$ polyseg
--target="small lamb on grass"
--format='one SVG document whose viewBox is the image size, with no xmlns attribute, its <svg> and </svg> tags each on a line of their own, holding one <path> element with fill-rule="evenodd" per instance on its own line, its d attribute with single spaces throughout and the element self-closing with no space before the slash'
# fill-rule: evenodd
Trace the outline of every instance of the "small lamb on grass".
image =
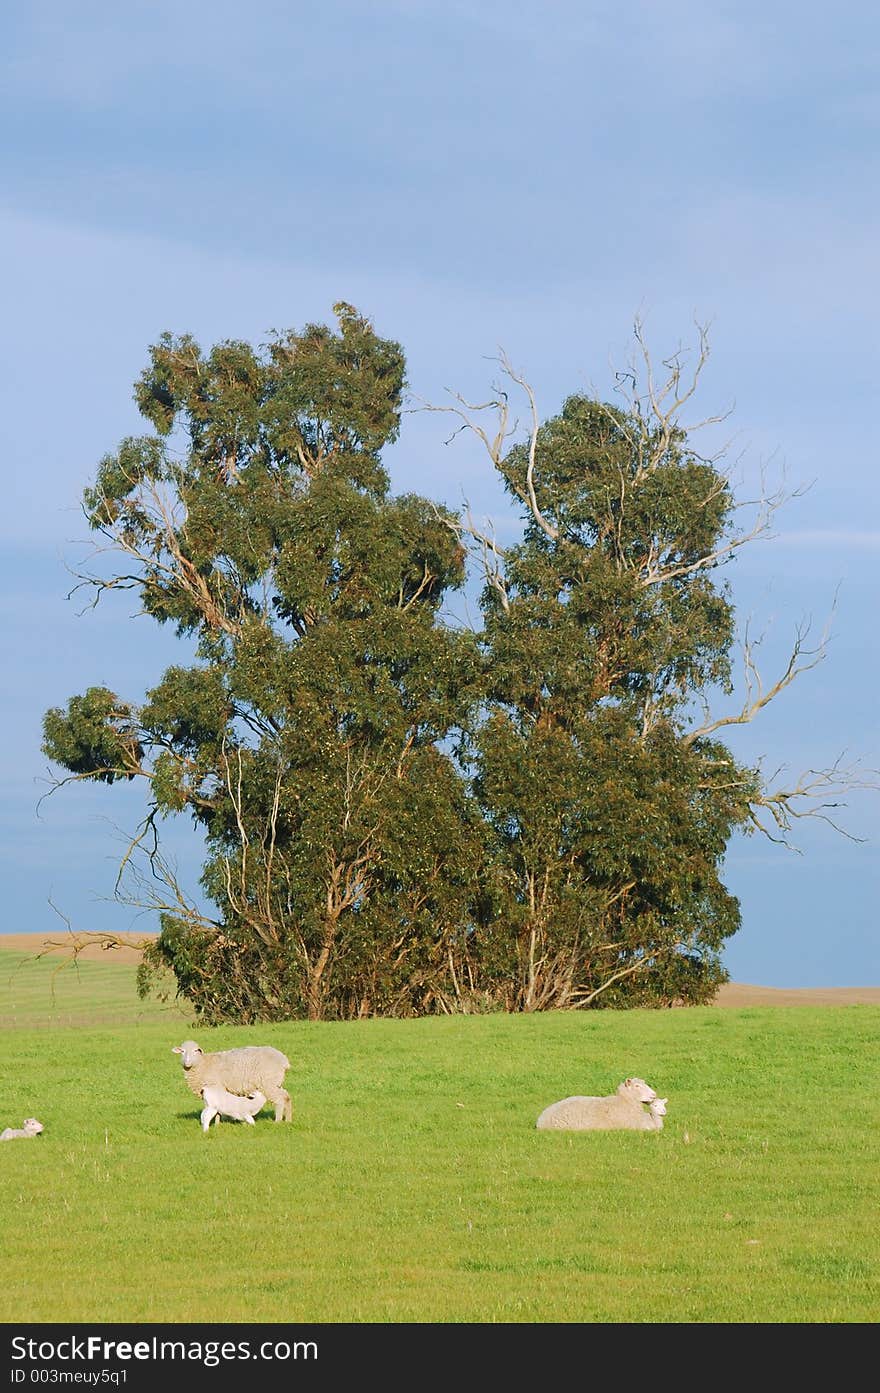
<svg viewBox="0 0 880 1393">
<path fill-rule="evenodd" d="M 614 1094 L 605 1096 L 589 1096 L 577 1095 L 562 1099 L 544 1109 L 537 1119 L 536 1127 L 541 1130 L 661 1130 L 667 1100 L 657 1100 L 656 1091 L 641 1078 L 631 1077 L 621 1083 Z M 647 1112 L 642 1104 L 649 1104 L 654 1111 Z"/>
<path fill-rule="evenodd" d="M 254 1126 L 254 1117 L 266 1103 L 266 1095 L 258 1090 L 242 1096 L 231 1093 L 220 1084 L 206 1085 L 202 1090 L 201 1095 L 205 1105 L 200 1116 L 202 1130 L 207 1132 L 213 1120 L 217 1124 L 222 1116 Z"/>
<path fill-rule="evenodd" d="M 0 1142 L 15 1139 L 35 1137 L 44 1131 L 43 1124 L 35 1118 L 25 1118 L 21 1129 L 5 1128 L 0 1134 Z"/>
</svg>

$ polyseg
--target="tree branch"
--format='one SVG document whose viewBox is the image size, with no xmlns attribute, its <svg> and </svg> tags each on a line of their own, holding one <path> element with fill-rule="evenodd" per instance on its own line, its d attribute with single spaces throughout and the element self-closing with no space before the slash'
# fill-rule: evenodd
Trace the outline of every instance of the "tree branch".
<svg viewBox="0 0 880 1393">
<path fill-rule="evenodd" d="M 857 789 L 879 789 L 878 770 L 862 772 L 858 763 L 846 767 L 841 756 L 829 768 L 821 770 L 807 769 L 791 787 L 780 787 L 764 792 L 752 799 L 749 817 L 753 827 L 769 839 L 799 853 L 800 849 L 791 842 L 788 835 L 799 820 L 815 818 L 826 823 L 850 841 L 862 843 L 866 840 L 849 833 L 830 812 L 848 806 L 844 796 Z M 777 770 L 774 778 L 782 771 Z"/>
<path fill-rule="evenodd" d="M 486 583 L 495 591 L 505 612 L 510 610 L 510 600 L 504 571 L 505 551 L 498 545 L 492 523 L 488 522 L 489 530 L 484 532 L 475 524 L 469 504 L 465 500 L 465 520 L 451 517 L 435 505 L 434 516 L 450 530 L 469 555 L 476 558 Z"/>
<path fill-rule="evenodd" d="M 755 649 L 762 640 L 750 640 L 747 626 L 743 642 L 743 656 L 746 698 L 739 713 L 709 721 L 686 734 L 683 738 L 684 748 L 690 748 L 697 741 L 724 727 L 749 723 L 765 707 L 801 674 L 817 666 L 827 656 L 830 620 L 816 648 L 809 649 L 805 646 L 810 627 L 808 623 L 799 624 L 790 657 L 783 674 L 765 691 L 755 659 Z"/>
</svg>

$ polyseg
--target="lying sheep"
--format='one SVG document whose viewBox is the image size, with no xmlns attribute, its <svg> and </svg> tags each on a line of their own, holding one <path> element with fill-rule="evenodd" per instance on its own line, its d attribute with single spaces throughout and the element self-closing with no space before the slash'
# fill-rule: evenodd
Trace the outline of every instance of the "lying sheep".
<svg viewBox="0 0 880 1393">
<path fill-rule="evenodd" d="M 6 1128 L 0 1134 L 0 1141 L 5 1141 L 15 1139 L 33 1137 L 39 1135 L 44 1130 L 43 1125 L 35 1118 L 25 1118 L 21 1129 Z"/>
<path fill-rule="evenodd" d="M 605 1096 L 570 1096 L 550 1105 L 541 1112 L 535 1126 L 543 1130 L 605 1130 L 620 1129 L 647 1130 L 652 1126 L 650 1116 L 641 1105 L 655 1101 L 657 1094 L 643 1079 L 632 1077 L 621 1082 L 614 1094 Z"/>
<path fill-rule="evenodd" d="M 283 1086 L 284 1076 L 291 1063 L 280 1050 L 270 1046 L 248 1046 L 213 1052 L 204 1052 L 196 1042 L 189 1040 L 176 1047 L 172 1047 L 172 1052 L 181 1056 L 186 1084 L 199 1097 L 206 1086 L 219 1085 L 236 1095 L 245 1096 L 258 1090 L 275 1106 L 275 1122 L 290 1121 L 292 1117 L 292 1105 L 290 1096 Z"/>
<path fill-rule="evenodd" d="M 266 1103 L 266 1095 L 257 1089 L 245 1096 L 233 1095 L 224 1086 L 215 1084 L 204 1087 L 201 1095 L 205 1104 L 200 1117 L 202 1129 L 207 1132 L 212 1121 L 217 1125 L 221 1115 L 254 1126 L 254 1117 Z"/>
</svg>

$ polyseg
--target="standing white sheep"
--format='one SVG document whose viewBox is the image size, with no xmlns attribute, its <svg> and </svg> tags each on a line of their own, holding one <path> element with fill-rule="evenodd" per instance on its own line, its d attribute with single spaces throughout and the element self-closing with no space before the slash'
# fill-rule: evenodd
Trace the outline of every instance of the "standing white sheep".
<svg viewBox="0 0 880 1393">
<path fill-rule="evenodd" d="M 25 1118 L 21 1129 L 5 1128 L 0 1134 L 0 1141 L 6 1141 L 14 1139 L 33 1137 L 39 1135 L 44 1130 L 43 1125 L 35 1118 Z"/>
<path fill-rule="evenodd" d="M 621 1129 L 646 1130 L 651 1128 L 651 1118 L 642 1105 L 656 1100 L 656 1092 L 643 1079 L 632 1077 L 624 1080 L 613 1095 L 599 1096 L 574 1095 L 558 1101 L 545 1108 L 537 1119 L 536 1128 L 543 1130 L 604 1130 Z"/>
<path fill-rule="evenodd" d="M 254 1117 L 267 1101 L 265 1094 L 257 1089 L 244 1097 L 230 1093 L 225 1087 L 216 1084 L 203 1087 L 202 1096 L 205 1105 L 200 1116 L 202 1130 L 207 1132 L 212 1120 L 218 1125 L 221 1115 L 254 1126 Z"/>
<path fill-rule="evenodd" d="M 292 1105 L 290 1096 L 283 1086 L 284 1076 L 291 1063 L 280 1050 L 270 1046 L 248 1046 L 213 1052 L 204 1052 L 196 1042 L 189 1040 L 176 1047 L 172 1047 L 172 1052 L 181 1056 L 186 1084 L 199 1097 L 206 1086 L 220 1085 L 233 1094 L 245 1096 L 258 1090 L 275 1106 L 275 1122 L 290 1121 L 292 1117 Z"/>
</svg>

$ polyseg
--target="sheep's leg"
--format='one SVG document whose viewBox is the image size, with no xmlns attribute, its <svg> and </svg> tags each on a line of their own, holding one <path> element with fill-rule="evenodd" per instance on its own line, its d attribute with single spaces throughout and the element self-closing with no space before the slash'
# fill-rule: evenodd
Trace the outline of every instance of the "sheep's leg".
<svg viewBox="0 0 880 1393">
<path fill-rule="evenodd" d="M 273 1090 L 265 1089 L 267 1100 L 275 1106 L 275 1122 L 292 1121 L 292 1103 L 289 1093 L 281 1086 Z"/>
<path fill-rule="evenodd" d="M 209 1105 L 202 1109 L 200 1119 L 203 1132 L 207 1132 L 211 1122 L 215 1115 Z"/>
<path fill-rule="evenodd" d="M 252 1126 L 255 1125 L 253 1117 L 249 1115 L 245 1115 L 243 1120 L 248 1124 Z"/>
</svg>

